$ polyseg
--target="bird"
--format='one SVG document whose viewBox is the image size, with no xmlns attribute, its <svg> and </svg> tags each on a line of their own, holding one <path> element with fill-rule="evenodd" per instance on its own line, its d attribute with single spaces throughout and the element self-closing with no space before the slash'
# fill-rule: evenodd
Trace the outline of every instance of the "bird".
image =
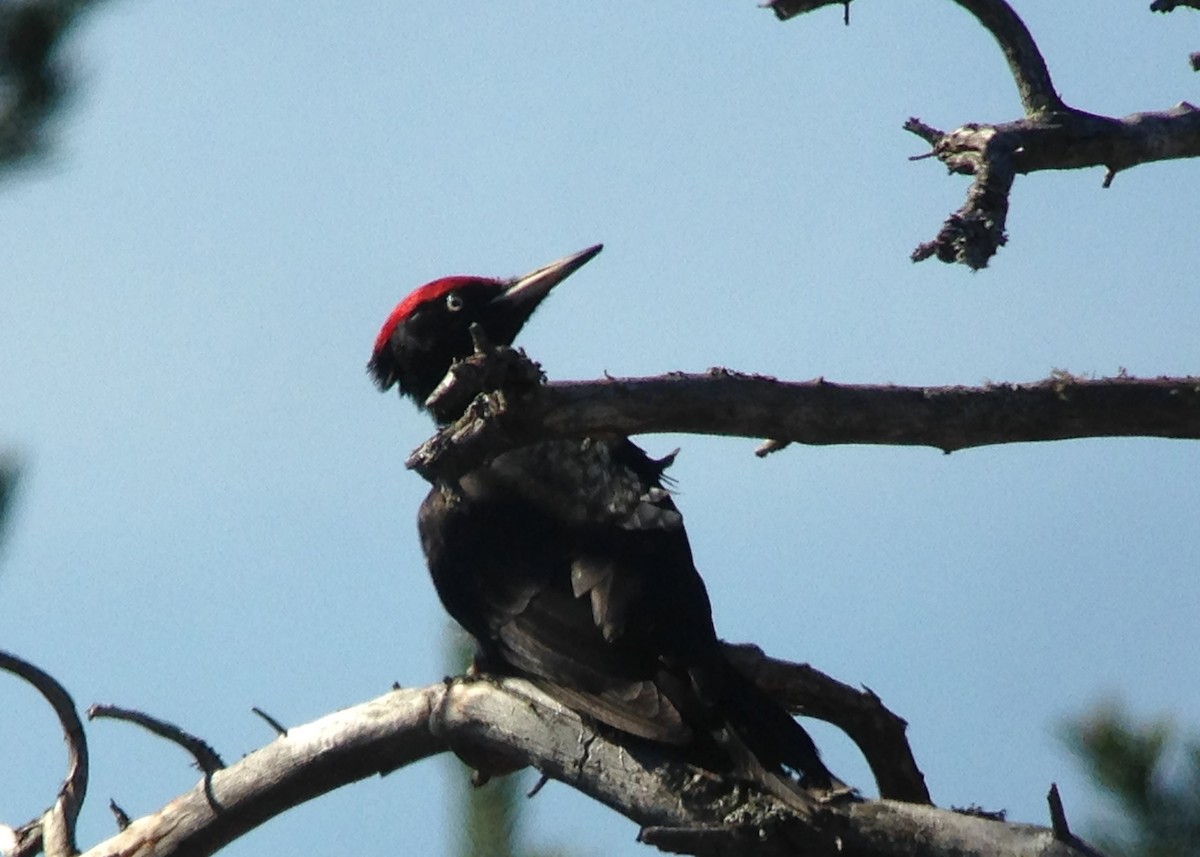
<svg viewBox="0 0 1200 857">
<path fill-rule="evenodd" d="M 571 709 L 623 733 L 690 753 L 703 767 L 755 783 L 798 808 L 810 806 L 811 793 L 845 788 L 823 763 L 809 734 L 788 712 L 729 663 L 713 625 L 710 602 L 665 472 L 675 453 L 656 460 L 625 436 L 609 434 L 581 438 L 546 440 L 503 453 L 450 484 L 434 484 L 417 513 L 420 540 L 434 586 L 446 611 L 477 643 L 476 665 L 484 672 L 526 678 Z M 422 409 L 453 363 L 473 354 L 472 326 L 491 343 L 510 346 L 552 289 L 600 253 L 599 243 L 518 277 L 448 276 L 420 286 L 399 302 L 381 327 L 366 368 L 381 392 L 395 388 Z"/>
</svg>

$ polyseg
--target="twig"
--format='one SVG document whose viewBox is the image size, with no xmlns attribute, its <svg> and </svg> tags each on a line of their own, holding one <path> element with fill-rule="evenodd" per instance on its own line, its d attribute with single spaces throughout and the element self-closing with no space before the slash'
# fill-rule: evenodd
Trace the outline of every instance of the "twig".
<svg viewBox="0 0 1200 857">
<path fill-rule="evenodd" d="M 549 777 L 544 774 L 540 774 L 538 779 L 526 794 L 526 798 L 531 799 L 538 795 L 544 787 L 549 781 Z"/>
<path fill-rule="evenodd" d="M 764 441 L 755 449 L 754 454 L 758 457 L 765 457 L 773 453 L 781 451 L 790 445 L 790 441 L 782 441 L 774 439 L 768 439 Z"/>
<path fill-rule="evenodd" d="M 37 821 L 25 825 L 16 831 L 17 847 L 10 857 L 22 857 L 42 851 L 49 857 L 67 857 L 76 853 L 75 830 L 77 817 L 86 795 L 88 780 L 88 754 L 86 737 L 73 700 L 61 684 L 39 668 L 9 653 L 0 651 L 0 669 L 18 676 L 33 686 L 51 705 L 61 724 L 68 750 L 67 774 L 60 788 L 54 805 Z"/>
<path fill-rule="evenodd" d="M 1056 840 L 1069 841 L 1072 835 L 1066 817 L 1060 794 L 1056 784 L 1052 783 L 1047 796 L 1052 826 Z"/>
<path fill-rule="evenodd" d="M 781 21 L 831 5 L 844 5 L 843 20 L 847 19 L 849 12 L 849 0 L 768 0 L 760 4 L 762 8 L 770 9 L 776 16 Z"/>
<path fill-rule="evenodd" d="M 286 737 L 289 731 L 278 721 L 261 709 L 255 706 L 250 710 L 270 725 L 280 737 Z"/>
<path fill-rule="evenodd" d="M 115 819 L 119 831 L 124 831 L 130 824 L 130 819 L 128 815 L 111 797 L 109 803 L 109 808 Z"/>
<path fill-rule="evenodd" d="M 213 748 L 204 741 L 173 724 L 139 711 L 111 705 L 93 704 L 86 713 L 89 719 L 104 718 L 130 722 L 142 727 L 154 734 L 178 745 L 191 755 L 199 768 L 207 774 L 211 774 L 225 767 L 225 763 Z"/>
<path fill-rule="evenodd" d="M 1083 857 L 1104 857 L 1101 853 L 1090 846 L 1071 832 L 1067 821 L 1062 801 L 1056 784 L 1052 783 L 1047 797 L 1051 819 L 1053 833 L 1055 840 L 1072 848 Z"/>
</svg>

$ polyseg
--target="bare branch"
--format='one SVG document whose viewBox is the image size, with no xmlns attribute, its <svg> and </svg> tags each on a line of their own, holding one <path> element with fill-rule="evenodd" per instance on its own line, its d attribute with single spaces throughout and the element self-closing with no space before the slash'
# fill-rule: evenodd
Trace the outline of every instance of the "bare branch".
<svg viewBox="0 0 1200 857">
<path fill-rule="evenodd" d="M 44 851 L 47 857 L 67 857 L 76 853 L 75 830 L 77 816 L 86 795 L 88 779 L 88 753 L 85 733 L 72 698 L 55 679 L 35 666 L 9 653 L 0 651 L 0 668 L 25 680 L 35 688 L 53 708 L 61 724 L 68 749 L 68 771 L 54 804 L 38 821 L 27 824 L 16 831 L 17 847 L 9 857 L 22 857 Z"/>
<path fill-rule="evenodd" d="M 1179 7 L 1189 7 L 1195 9 L 1200 9 L 1200 0 L 1154 0 L 1150 6 L 1150 11 L 1155 12 L 1168 13 Z M 1200 71 L 1200 52 L 1194 52 L 1189 55 L 1189 61 L 1193 71 Z"/>
<path fill-rule="evenodd" d="M 1104 857 L 1101 853 L 1089 846 L 1071 832 L 1066 817 L 1061 798 L 1056 784 L 1052 784 L 1047 797 L 1051 819 L 1053 834 L 1056 840 L 1069 846 L 1083 857 Z"/>
<path fill-rule="evenodd" d="M 1054 841 L 1052 830 L 1026 825 L 1012 825 L 915 804 L 892 801 L 870 801 L 826 806 L 809 822 L 783 811 L 769 799 L 671 760 L 662 747 L 635 741 L 616 742 L 611 735 L 594 731 L 575 715 L 519 680 L 452 684 L 437 718 L 437 728 L 452 743 L 493 744 L 521 752 L 544 774 L 565 782 L 643 825 L 641 840 L 671 850 L 704 855 L 808 855 L 812 857 L 932 857 L 970 854 L 979 857 L 1074 857 L 1084 852 Z"/>
<path fill-rule="evenodd" d="M 130 825 L 131 821 L 127 813 L 112 799 L 109 800 L 109 811 L 113 814 L 118 830 L 124 830 Z"/>
<path fill-rule="evenodd" d="M 1137 113 L 1120 119 L 1099 116 L 1072 109 L 1031 115 L 1006 124 L 968 124 L 948 133 L 940 133 L 917 119 L 909 119 L 903 127 L 933 145 L 932 155 L 942 161 L 951 172 L 976 176 L 963 207 L 949 216 L 935 240 L 920 245 L 911 255 L 915 262 L 934 256 L 945 262 L 960 262 L 976 270 L 984 267 L 1004 242 L 1009 192 L 1016 175 L 1043 170 L 1074 169 L 1099 166 L 1106 167 L 1105 188 L 1117 172 L 1147 162 L 1200 156 L 1200 110 L 1185 102 L 1167 111 Z"/>
<path fill-rule="evenodd" d="M 1069 840 L 1072 835 L 1069 828 L 1061 798 L 1056 784 L 1052 783 L 1047 796 L 1051 820 L 1052 828 L 1056 839 L 1063 840 Z"/>
<path fill-rule="evenodd" d="M 211 854 L 249 830 L 292 807 L 341 786 L 377 774 L 385 773 L 446 749 L 443 742 L 431 734 L 428 718 L 447 690 L 441 683 L 423 689 L 394 691 L 372 701 L 327 716 L 297 728 L 230 766 L 206 775 L 192 790 L 174 799 L 158 811 L 136 819 L 115 836 L 85 852 L 88 857 L 117 854 L 137 854 L 146 857 Z"/>
<path fill-rule="evenodd" d="M 726 644 L 725 649 L 730 661 L 762 689 L 791 712 L 820 719 L 837 726 L 855 742 L 869 765 L 882 798 L 930 805 L 931 800 L 923 775 L 918 767 L 905 734 L 907 723 L 885 707 L 879 697 L 870 690 L 859 691 L 830 677 L 810 666 L 768 658 L 757 646 Z"/>
<path fill-rule="evenodd" d="M 144 728 L 154 734 L 178 745 L 192 755 L 198 767 L 206 773 L 211 773 L 224 767 L 225 763 L 213 748 L 204 741 L 173 724 L 141 712 L 112 705 L 94 704 L 87 711 L 88 720 L 99 718 L 119 720 L 133 723 Z"/>
<path fill-rule="evenodd" d="M 997 41 L 1007 61 L 1017 87 L 1023 107 L 1027 115 L 1032 115 L 1068 109 L 1054 88 L 1045 60 L 1026 26 L 1009 4 L 1003 0 L 954 0 L 961 6 L 974 15 Z"/>
<path fill-rule="evenodd" d="M 1179 7 L 1188 7 L 1196 9 L 1200 9 L 1200 0 L 1154 0 L 1149 7 L 1151 11 L 1166 13 L 1170 12 Z"/>
<path fill-rule="evenodd" d="M 453 480 L 501 452 L 540 440 L 612 433 L 626 434 L 676 432 L 765 438 L 802 444 L 874 444 L 930 446 L 947 452 L 986 445 L 1090 437 L 1145 436 L 1200 439 L 1200 378 L 1079 378 L 1060 371 L 1045 381 L 1025 384 L 988 384 L 983 386 L 909 387 L 890 385 L 841 385 L 824 381 L 790 382 L 714 369 L 703 375 L 675 374 L 650 378 L 557 383 L 486 393 L 475 398 L 464 414 L 414 451 L 406 464 L 430 481 Z M 492 359 L 478 354 L 467 362 Z"/>
<path fill-rule="evenodd" d="M 1067 109 L 1054 87 L 1046 64 L 1033 38 L 1015 11 L 1003 0 L 954 0 L 975 17 L 997 41 L 1008 63 L 1026 113 L 1031 114 Z M 764 5 L 772 10 L 780 21 L 832 4 L 832 0 L 772 0 Z"/>
<path fill-rule="evenodd" d="M 150 814 L 130 821 L 113 803 L 121 832 L 87 851 L 83 857 L 130 853 L 150 857 L 211 854 L 250 829 L 300 803 L 342 785 L 393 770 L 449 748 L 465 759 L 505 759 L 510 767 L 533 765 L 545 776 L 567 783 L 643 825 L 643 840 L 703 855 L 789 855 L 801 852 L 816 857 L 938 857 L 970 853 L 982 857 L 1072 857 L 1086 852 L 1053 840 L 1053 830 L 997 822 L 897 801 L 861 802 L 849 797 L 819 806 L 811 816 L 798 817 L 766 794 L 692 766 L 683 757 L 687 751 L 596 728 L 525 681 L 482 677 L 448 680 L 424 688 L 392 691 L 376 699 L 295 728 L 231 766 L 206 774 L 194 788 Z M 0 666 L 30 677 L 62 706 L 61 687 L 6 655 Z M 737 649 L 757 671 L 790 665 L 774 663 L 751 649 Z M 801 684 L 788 677 L 782 685 L 794 693 Z"/>
<path fill-rule="evenodd" d="M 1104 187 L 1108 187 L 1118 171 L 1149 162 L 1200 156 L 1200 110 L 1185 102 L 1165 111 L 1135 113 L 1123 118 L 1100 116 L 1069 107 L 1056 92 L 1046 63 L 1025 24 L 1005 0 L 954 0 L 973 15 L 995 38 L 1005 57 L 1019 93 L 1024 114 L 1021 119 L 1000 124 L 968 123 L 947 134 L 911 117 L 903 127 L 932 145 L 931 153 L 913 159 L 936 156 L 951 172 L 975 176 L 964 205 L 947 218 L 935 239 L 920 244 L 910 255 L 914 262 L 934 257 L 948 263 L 962 263 L 975 270 L 984 268 L 1007 239 L 1005 231 L 1011 187 L 1017 175 L 1036 171 L 1105 167 Z M 774 0 L 767 4 L 781 20 L 830 4 L 828 0 Z M 1183 2 L 1158 0 L 1150 8 L 1166 12 Z"/>
<path fill-rule="evenodd" d="M 768 0 L 760 5 L 774 12 L 778 20 L 783 21 L 801 14 L 809 13 L 826 6 L 837 5 L 848 7 L 850 0 Z"/>
<path fill-rule="evenodd" d="M 251 707 L 251 711 L 266 722 L 270 726 L 273 728 L 277 735 L 286 737 L 289 731 L 277 720 L 258 707 Z"/>
</svg>

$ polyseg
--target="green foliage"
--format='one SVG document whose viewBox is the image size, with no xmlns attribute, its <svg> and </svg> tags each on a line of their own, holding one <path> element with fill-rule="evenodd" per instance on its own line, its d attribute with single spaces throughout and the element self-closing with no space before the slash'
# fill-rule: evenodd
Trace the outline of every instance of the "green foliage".
<svg viewBox="0 0 1200 857">
<path fill-rule="evenodd" d="M 1200 857 L 1200 739 L 1181 739 L 1178 729 L 1168 721 L 1139 722 L 1117 703 L 1099 704 L 1091 713 L 1065 723 L 1061 738 L 1074 751 L 1113 806 L 1114 813 L 1091 829 L 1089 838 L 1110 857 Z"/>
<path fill-rule="evenodd" d="M 63 39 L 80 13 L 92 3 L 82 0 L 0 0 L 0 171 L 25 163 L 44 154 L 48 148 L 46 127 L 72 90 L 60 49 Z"/>
<path fill-rule="evenodd" d="M 454 832 L 457 838 L 456 851 L 460 857 L 517 857 L 516 843 L 521 820 L 519 782 L 520 773 L 494 779 L 481 786 L 474 785 L 471 777 L 462 764 L 455 760 L 455 771 L 462 811 L 457 815 L 463 821 Z M 472 646 L 466 635 L 452 627 L 447 634 L 450 670 L 454 675 L 464 672 L 472 661 Z"/>
<path fill-rule="evenodd" d="M 458 788 L 460 810 L 454 816 L 462 821 L 455 829 L 455 851 L 459 857 L 563 857 L 566 852 L 533 850 L 521 846 L 521 834 L 526 787 L 529 779 L 527 770 L 495 778 L 480 786 L 474 785 L 469 771 L 458 761 L 454 759 L 454 774 Z M 452 626 L 447 633 L 447 647 L 450 673 L 462 674 L 471 663 L 473 648 L 467 636 Z"/>
<path fill-rule="evenodd" d="M 18 480 L 18 469 L 15 459 L 11 456 L 0 453 L 0 549 L 3 548 L 6 531 L 6 524 L 15 494 Z"/>
<path fill-rule="evenodd" d="M 517 837 L 521 819 L 519 782 L 520 772 L 494 779 L 477 788 L 465 773 L 459 780 L 462 804 L 465 810 L 464 822 L 458 831 L 457 853 L 463 857 L 514 857 L 518 854 Z"/>
</svg>

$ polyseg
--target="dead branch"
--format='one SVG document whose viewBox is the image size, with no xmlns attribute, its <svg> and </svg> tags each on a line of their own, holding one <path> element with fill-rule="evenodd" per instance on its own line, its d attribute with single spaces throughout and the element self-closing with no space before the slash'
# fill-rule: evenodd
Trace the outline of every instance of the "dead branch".
<svg viewBox="0 0 1200 857">
<path fill-rule="evenodd" d="M 127 853 L 149 855 L 210 854 L 241 833 L 289 807 L 335 787 L 377 772 L 384 773 L 450 747 L 466 757 L 503 754 L 532 765 L 548 776 L 579 789 L 644 826 L 642 840 L 671 850 L 704 855 L 795 855 L 858 857 L 935 857 L 952 854 L 1063 857 L 1088 853 L 1055 839 L 1053 829 L 1009 824 L 930 807 L 893 801 L 852 802 L 823 807 L 810 822 L 785 812 L 771 799 L 691 767 L 646 742 L 624 741 L 594 728 L 522 680 L 456 680 L 419 689 L 401 690 L 297 728 L 213 776 L 152 814 L 132 821 L 124 831 L 84 853 L 86 857 Z"/>
<path fill-rule="evenodd" d="M 448 748 L 464 759 L 503 759 L 511 766 L 533 766 L 543 775 L 574 787 L 642 825 L 641 840 L 671 851 L 701 855 L 808 855 L 812 857 L 938 857 L 945 855 L 998 857 L 1097 857 L 1071 835 L 1057 793 L 1052 794 L 1052 828 L 1007 824 L 997 820 L 893 800 L 863 801 L 848 796 L 822 805 L 809 817 L 798 817 L 769 796 L 690 765 L 679 755 L 685 751 L 626 736 L 591 724 L 523 680 L 477 677 L 448 680 L 424 688 L 402 689 L 292 729 L 232 765 L 207 773 L 196 786 L 153 813 L 132 820 L 112 804 L 121 832 L 86 851 L 83 857 L 208 855 L 272 817 L 325 792 L 375 774 L 385 774 Z M 791 697 L 791 702 L 837 723 L 843 716 L 838 699 L 816 703 L 832 680 L 800 666 L 771 660 L 752 647 L 729 648 L 749 675 Z M 0 667 L 30 677 L 62 706 L 61 688 L 51 678 L 10 656 L 0 656 Z M 37 854 L 25 841 L 13 854 Z"/>
<path fill-rule="evenodd" d="M 194 788 L 170 801 L 158 811 L 130 821 L 117 835 L 85 851 L 86 857 L 135 854 L 145 857 L 211 854 L 248 831 L 288 809 L 334 789 L 376 774 L 383 774 L 444 750 L 446 745 L 430 730 L 430 715 L 446 695 L 446 686 L 440 683 L 427 688 L 394 691 L 372 701 L 334 713 L 295 729 L 231 765 L 204 776 Z"/>
<path fill-rule="evenodd" d="M 181 747 L 192 756 L 199 768 L 206 773 L 211 773 L 224 767 L 225 763 L 213 748 L 204 741 L 173 724 L 139 711 L 111 705 L 94 704 L 87 709 L 87 716 L 89 720 L 104 718 L 131 722 Z"/>
<path fill-rule="evenodd" d="M 806 664 L 799 664 L 768 658 L 757 646 L 726 644 L 725 649 L 730 661 L 744 674 L 792 713 L 816 718 L 834 724 L 851 738 L 862 753 L 871 770 L 882 798 L 921 804 L 932 804 L 923 775 L 918 766 L 906 737 L 906 721 L 886 708 L 878 696 L 868 689 L 860 691 L 838 681 Z"/>
<path fill-rule="evenodd" d="M 1107 168 L 1102 186 L 1108 188 L 1117 172 L 1146 162 L 1200 156 L 1200 110 L 1184 102 L 1166 111 L 1136 113 L 1120 119 L 1100 116 L 1069 108 L 1048 112 L 1031 113 L 1023 119 L 993 125 L 970 123 L 952 131 L 928 136 L 924 125 L 911 118 L 904 127 L 931 142 L 933 154 L 952 172 L 975 176 L 964 206 L 950 215 L 936 239 L 919 245 L 911 256 L 917 262 L 935 255 L 944 262 L 961 262 L 974 269 L 982 268 L 1004 243 L 1009 191 L 1016 175 L 1043 170 L 1076 169 L 1095 166 Z"/>
<path fill-rule="evenodd" d="M 955 0 L 992 34 L 1005 57 L 1018 90 L 1024 112 L 1023 118 L 1001 124 L 969 123 L 949 132 L 938 130 L 913 117 L 903 127 L 931 145 L 930 155 L 942 161 L 951 172 L 975 177 L 963 206 L 949 216 L 934 239 L 920 244 L 911 255 L 915 262 L 935 256 L 944 262 L 962 263 L 973 269 L 982 269 L 1008 239 L 1005 230 L 1010 190 L 1016 175 L 1040 171 L 1105 166 L 1104 188 L 1109 186 L 1118 171 L 1153 161 L 1200 156 L 1200 110 L 1185 101 L 1168 110 L 1135 113 L 1121 119 L 1093 114 L 1068 106 L 1056 92 L 1047 65 L 1031 34 L 1014 10 L 1003 0 Z M 772 0 L 766 4 L 782 20 L 831 4 L 835 0 Z M 1157 2 L 1151 7 L 1165 12 L 1183 3 Z"/>
<path fill-rule="evenodd" d="M 131 820 L 127 813 L 110 797 L 109 804 L 109 811 L 113 814 L 118 830 L 125 830 L 131 822 Z"/>
<path fill-rule="evenodd" d="M 656 377 L 539 384 L 510 365 L 516 351 L 500 349 L 507 377 L 518 379 L 510 386 L 476 395 L 460 418 L 444 427 L 412 453 L 406 464 L 430 481 L 453 480 L 501 452 L 540 440 L 617 433 L 626 435 L 673 432 L 764 438 L 812 445 L 863 444 L 926 446 L 949 452 L 978 446 L 1091 437 L 1131 437 L 1200 438 L 1200 377 L 1140 379 L 1123 376 L 1089 380 L 1058 371 L 1043 382 L 930 387 L 834 384 L 822 378 L 805 382 L 786 382 L 714 368 L 703 374 L 674 373 Z M 494 359 L 493 355 L 478 354 L 453 367 L 440 389 L 443 395 L 462 384 L 474 395 L 481 377 L 491 384 L 496 378 L 478 365 Z M 451 397 L 457 402 L 464 400 L 461 390 Z"/>
<path fill-rule="evenodd" d="M 1179 7 L 1189 7 L 1195 9 L 1200 9 L 1200 0 L 1154 0 L 1149 7 L 1151 11 L 1166 13 L 1170 12 Z"/>
<path fill-rule="evenodd" d="M 40 817 L 11 832 L 16 845 L 6 857 L 24 857 L 43 852 L 49 857 L 69 857 L 77 852 L 75 841 L 76 820 L 86 794 L 88 779 L 88 754 L 86 737 L 73 700 L 64 688 L 52 677 L 37 667 L 11 654 L 0 651 L 0 669 L 11 673 L 30 683 L 51 705 L 62 727 L 68 750 L 68 771 L 54 804 Z"/>
<path fill-rule="evenodd" d="M 288 733 L 287 728 L 283 726 L 280 722 L 258 707 L 254 706 L 251 711 L 270 726 L 280 736 L 286 737 Z"/>
<path fill-rule="evenodd" d="M 1154 0 L 1150 6 L 1150 11 L 1155 12 L 1168 13 L 1179 7 L 1188 7 L 1194 9 L 1200 9 L 1200 0 Z M 1194 52 L 1189 55 L 1189 61 L 1193 71 L 1200 71 L 1200 52 Z"/>
</svg>

